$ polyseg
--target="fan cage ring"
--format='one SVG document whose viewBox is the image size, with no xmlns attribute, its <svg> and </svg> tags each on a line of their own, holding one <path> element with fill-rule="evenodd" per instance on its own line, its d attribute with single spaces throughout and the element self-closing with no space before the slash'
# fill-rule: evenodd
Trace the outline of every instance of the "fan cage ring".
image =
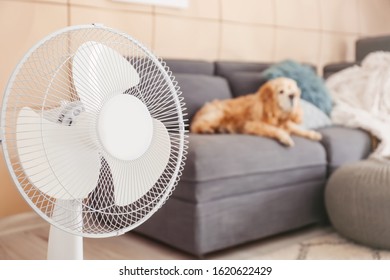
<svg viewBox="0 0 390 280">
<path fill-rule="evenodd" d="M 31 48 L 16 67 L 8 83 L 3 100 L 3 108 L 1 116 L 1 124 L 3 152 L 10 173 L 20 193 L 34 210 L 50 223 L 66 232 L 87 237 L 106 237 L 122 234 L 140 225 L 164 204 L 176 186 L 183 170 L 187 146 L 186 133 L 185 106 L 179 87 L 167 65 L 136 40 L 125 33 L 100 25 L 84 25 L 64 28 L 44 38 Z M 53 112 L 62 106 L 79 100 L 72 81 L 72 60 L 79 46 L 88 41 L 94 41 L 104 44 L 120 53 L 135 67 L 141 78 L 140 84 L 124 93 L 134 95 L 142 100 L 154 118 L 162 122 L 168 131 L 171 147 L 169 162 L 155 185 L 140 199 L 126 206 L 115 205 L 111 170 L 106 160 L 102 156 L 98 183 L 95 189 L 86 198 L 69 200 L 56 199 L 47 195 L 36 188 L 24 171 L 18 152 L 16 127 L 19 112 L 24 107 L 29 107 L 48 119 L 52 118 Z M 69 162 L 59 146 L 58 153 L 64 160 L 64 168 L 69 168 Z M 44 145 L 43 136 L 36 145 L 43 149 Z M 78 172 L 76 180 L 83 181 L 82 172 Z M 101 107 L 104 101 L 102 98 L 98 103 Z M 118 166 L 125 163 L 118 161 Z M 59 185 L 62 179 L 57 178 Z"/>
</svg>

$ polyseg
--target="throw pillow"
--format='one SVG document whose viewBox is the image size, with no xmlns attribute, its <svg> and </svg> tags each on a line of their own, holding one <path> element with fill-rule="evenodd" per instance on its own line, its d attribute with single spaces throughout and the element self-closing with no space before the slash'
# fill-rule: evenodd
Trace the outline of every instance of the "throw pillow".
<svg viewBox="0 0 390 280">
<path fill-rule="evenodd" d="M 303 111 L 303 119 L 301 125 L 303 128 L 308 129 L 317 129 L 322 127 L 329 126 L 332 124 L 331 119 L 322 111 L 314 105 L 302 99 L 301 100 L 301 107 Z"/>
<path fill-rule="evenodd" d="M 330 114 L 332 107 L 332 101 L 329 93 L 326 87 L 323 79 L 318 76 L 310 66 L 304 65 L 291 60 L 285 60 L 270 67 L 262 72 L 262 77 L 267 80 L 269 80 L 280 77 L 287 77 L 295 80 L 300 88 L 302 93 L 301 98 L 313 104 L 319 108 L 328 115 Z"/>
</svg>

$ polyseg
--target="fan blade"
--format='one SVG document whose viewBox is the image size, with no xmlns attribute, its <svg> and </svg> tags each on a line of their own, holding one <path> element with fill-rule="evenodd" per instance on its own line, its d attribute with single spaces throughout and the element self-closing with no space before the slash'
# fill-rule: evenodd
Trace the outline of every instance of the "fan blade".
<svg viewBox="0 0 390 280">
<path fill-rule="evenodd" d="M 98 181 L 100 168 L 101 164 L 100 157 L 94 144 L 90 133 L 93 133 L 87 113 L 83 113 L 77 118 L 72 126 L 66 126 L 46 120 L 30 108 L 24 106 L 19 113 L 17 120 L 17 127 L 16 140 L 19 157 L 23 170 L 32 184 L 42 192 L 56 199 L 79 199 L 86 198 L 91 191 L 96 187 Z"/>
<path fill-rule="evenodd" d="M 170 138 L 167 130 L 163 123 L 153 118 L 153 137 L 148 150 L 140 157 L 132 161 L 120 161 L 110 156 L 106 156 L 105 158 L 110 167 L 113 179 L 114 187 L 115 203 L 120 206 L 124 206 L 132 203 L 139 199 L 144 195 L 152 188 L 163 173 L 169 161 L 171 147 Z"/>
<path fill-rule="evenodd" d="M 73 59 L 72 70 L 74 84 L 77 92 L 87 111 L 97 112 L 100 105 L 105 98 L 110 95 L 120 94 L 139 83 L 140 78 L 137 72 L 128 60 L 127 60 L 118 52 L 98 42 L 90 41 L 81 45 L 77 50 Z"/>
</svg>

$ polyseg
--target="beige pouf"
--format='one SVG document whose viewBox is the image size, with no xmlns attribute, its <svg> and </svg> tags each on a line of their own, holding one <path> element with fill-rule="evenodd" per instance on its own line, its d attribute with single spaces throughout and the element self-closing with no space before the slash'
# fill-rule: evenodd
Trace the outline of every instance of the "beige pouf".
<svg viewBox="0 0 390 280">
<path fill-rule="evenodd" d="M 373 159 L 369 159 L 341 167 L 334 172 L 329 180 L 325 190 L 325 201 L 330 220 L 337 231 L 341 234 L 357 242 L 365 244 L 373 247 L 385 249 L 390 249 L 390 161 L 386 160 Z"/>
</svg>

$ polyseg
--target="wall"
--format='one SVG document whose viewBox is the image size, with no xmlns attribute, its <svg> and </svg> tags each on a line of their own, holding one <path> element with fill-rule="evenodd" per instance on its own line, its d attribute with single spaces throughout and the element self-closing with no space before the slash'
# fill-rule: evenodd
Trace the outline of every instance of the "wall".
<svg viewBox="0 0 390 280">
<path fill-rule="evenodd" d="M 0 36 L 1 40 L 0 55 L 0 92 L 3 92 L 8 78 L 13 68 L 30 46 L 45 35 L 65 26 L 85 23 L 98 22 L 127 32 L 151 48 L 159 55 L 163 57 L 213 60 L 218 59 L 252 61 L 278 61 L 285 58 L 290 58 L 315 64 L 320 67 L 327 63 L 354 59 L 354 41 L 359 37 L 390 33 L 389 0 L 190 0 L 190 8 L 182 10 L 135 4 L 114 3 L 109 0 L 0 0 Z M 1 156 L 0 161 L 0 217 L 28 210 L 28 206 L 20 197 L 10 179 Z"/>
</svg>

